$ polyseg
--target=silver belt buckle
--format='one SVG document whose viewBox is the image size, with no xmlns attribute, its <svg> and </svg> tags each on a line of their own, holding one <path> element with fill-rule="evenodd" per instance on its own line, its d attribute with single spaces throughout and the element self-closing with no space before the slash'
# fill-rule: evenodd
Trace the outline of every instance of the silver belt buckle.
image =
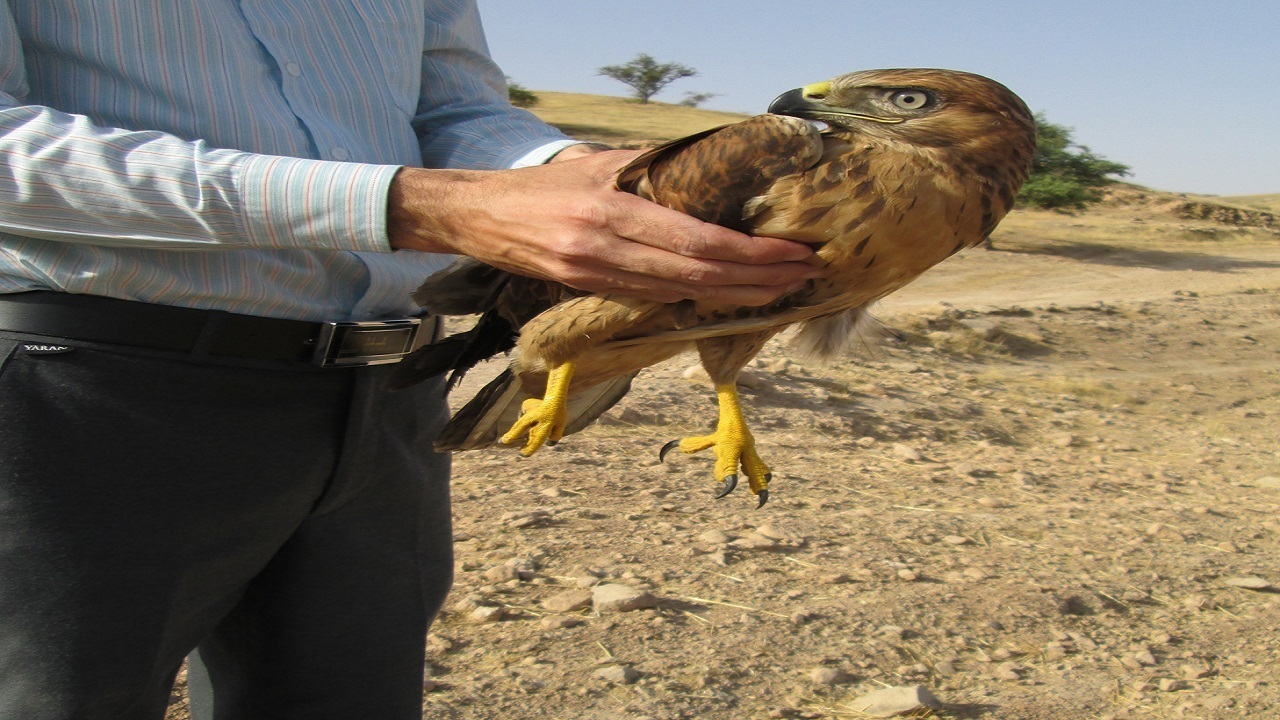
<svg viewBox="0 0 1280 720">
<path fill-rule="evenodd" d="M 323 367 L 352 367 L 396 363 L 415 348 L 415 340 L 423 322 L 417 317 L 396 320 L 357 322 L 323 322 L 311 363 Z"/>
</svg>

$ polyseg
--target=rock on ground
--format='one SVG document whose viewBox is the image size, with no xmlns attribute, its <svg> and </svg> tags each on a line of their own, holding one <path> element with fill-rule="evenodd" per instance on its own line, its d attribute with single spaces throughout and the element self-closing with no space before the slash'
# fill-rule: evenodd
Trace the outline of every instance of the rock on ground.
<svg viewBox="0 0 1280 720">
<path fill-rule="evenodd" d="M 592 604 L 596 612 L 601 613 L 634 611 L 640 609 L 657 607 L 658 598 L 652 594 L 627 585 L 617 584 L 602 584 L 591 588 Z"/>
<path fill-rule="evenodd" d="M 889 687 L 861 696 L 850 704 L 851 709 L 873 717 L 891 717 L 897 715 L 902 715 L 926 708 L 940 708 L 941 703 L 928 689 L 920 685 Z"/>
</svg>

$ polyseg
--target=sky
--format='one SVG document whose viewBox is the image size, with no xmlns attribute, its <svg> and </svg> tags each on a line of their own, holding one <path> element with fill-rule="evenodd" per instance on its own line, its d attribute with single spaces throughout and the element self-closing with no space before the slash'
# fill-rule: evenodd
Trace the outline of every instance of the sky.
<svg viewBox="0 0 1280 720">
<path fill-rule="evenodd" d="M 1174 1 L 1144 0 L 973 1 L 955 0 L 650 0 L 623 2 L 604 0 L 478 0 L 492 53 L 509 77 L 529 89 L 626 96 L 630 88 L 595 72 L 601 66 L 625 63 L 640 53 L 693 67 L 700 75 L 672 83 L 653 100 L 678 103 L 687 92 L 718 93 L 702 108 L 758 114 L 781 92 L 855 70 L 896 67 L 940 67 L 980 73 L 1004 83 L 1052 122 L 1073 129 L 1073 138 L 1099 155 L 1131 166 L 1129 181 L 1165 191 L 1221 195 L 1280 193 L 1280 3 L 1275 0 Z"/>
</svg>

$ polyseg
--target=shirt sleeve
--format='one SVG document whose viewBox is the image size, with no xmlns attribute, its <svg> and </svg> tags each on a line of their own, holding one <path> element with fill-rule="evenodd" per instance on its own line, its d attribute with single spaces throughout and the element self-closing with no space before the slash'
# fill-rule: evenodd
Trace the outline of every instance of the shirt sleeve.
<svg viewBox="0 0 1280 720">
<path fill-rule="evenodd" d="M 439 168 L 500 169 L 540 164 L 564 147 L 575 142 L 528 111 L 514 107 L 509 103 L 505 76 L 490 57 L 477 9 L 473 0 L 454 0 L 428 3 L 420 98 L 413 124 L 420 140 L 425 167 Z"/>
<path fill-rule="evenodd" d="M 386 231 L 386 191 L 399 166 L 282 157 L 211 147 L 206 143 L 156 131 L 103 126 L 84 116 L 29 103 L 21 39 L 7 4 L 0 4 L 0 233 L 60 242 L 143 249 L 291 249 L 390 252 Z M 490 60 L 473 0 L 437 0 L 427 4 L 425 52 L 422 61 L 420 102 L 413 120 L 425 167 L 500 169 L 541 163 L 573 140 L 507 101 L 504 75 Z"/>
<path fill-rule="evenodd" d="M 288 249 L 389 251 L 385 231 L 386 190 L 397 167 L 268 156 L 216 148 L 163 133 L 96 126 L 86 117 L 23 102 L 27 85 L 20 39 L 7 5 L 0 8 L 0 232 L 57 241 L 155 249 Z"/>
<path fill-rule="evenodd" d="M 268 156 L 211 148 L 161 133 L 95 127 L 85 119 L 41 107 L 5 104 L 9 97 L 0 99 L 0 231 L 28 237 L 120 247 L 164 249 L 291 249 L 389 251 L 385 238 L 386 189 L 398 167 Z"/>
</svg>

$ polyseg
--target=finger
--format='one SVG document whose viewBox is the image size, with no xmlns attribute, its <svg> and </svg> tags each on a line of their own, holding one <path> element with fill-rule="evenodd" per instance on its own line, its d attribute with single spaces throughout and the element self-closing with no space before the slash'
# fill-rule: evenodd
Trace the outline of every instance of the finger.
<svg viewBox="0 0 1280 720">
<path fill-rule="evenodd" d="M 698 288 L 713 288 L 733 286 L 771 286 L 784 287 L 807 280 L 822 277 L 828 273 L 825 269 L 800 262 L 778 262 L 766 265 L 758 265 L 736 262 L 682 258 L 670 272 L 675 279 Z"/>
<path fill-rule="evenodd" d="M 688 257 L 637 243 L 627 243 L 620 246 L 604 261 L 583 263 L 602 274 L 607 274 L 610 268 L 627 271 L 646 278 L 651 282 L 660 281 L 671 283 L 684 298 L 709 299 L 719 287 L 750 286 L 783 288 L 826 275 L 826 269 L 802 262 L 779 262 L 763 265 Z"/>
<path fill-rule="evenodd" d="M 805 244 L 779 238 L 755 237 L 697 219 L 635 196 L 619 193 L 617 213 L 613 217 L 612 229 L 619 235 L 640 243 L 690 257 L 750 264 L 767 264 L 791 261 L 803 261 L 813 257 L 813 249 Z"/>
<path fill-rule="evenodd" d="M 785 262 L 811 261 L 816 259 L 814 248 L 806 244 L 786 239 L 758 236 L 746 236 L 723 227 L 704 223 L 702 228 L 707 234 L 707 238 L 704 242 L 707 250 L 706 258 L 751 264 L 773 264 Z M 742 236 L 747 238 L 744 243 Z"/>
<path fill-rule="evenodd" d="M 669 303 L 685 300 L 705 301 L 730 306 L 757 306 L 767 304 L 786 294 L 798 291 L 808 286 L 806 281 L 783 282 L 767 281 L 758 284 L 718 285 L 677 281 L 621 269 L 616 266 L 599 266 L 588 268 L 579 265 L 572 273 L 573 277 L 561 281 L 577 289 L 598 293 L 614 293 L 656 302 Z"/>
<path fill-rule="evenodd" d="M 756 307 L 767 305 L 787 295 L 807 287 L 804 282 L 785 286 L 722 286 L 714 290 L 714 302 L 729 306 Z"/>
<path fill-rule="evenodd" d="M 618 244 L 608 243 L 609 253 L 570 254 L 514 252 L 502 258 L 489 260 L 490 264 L 515 273 L 556 281 L 577 289 L 593 293 L 616 293 L 651 301 L 667 303 L 690 299 L 729 305 L 753 306 L 766 304 L 785 294 L 805 287 L 808 279 L 822 276 L 826 270 L 803 263 L 780 263 L 764 266 L 689 258 L 636 243 L 624 241 Z"/>
</svg>

